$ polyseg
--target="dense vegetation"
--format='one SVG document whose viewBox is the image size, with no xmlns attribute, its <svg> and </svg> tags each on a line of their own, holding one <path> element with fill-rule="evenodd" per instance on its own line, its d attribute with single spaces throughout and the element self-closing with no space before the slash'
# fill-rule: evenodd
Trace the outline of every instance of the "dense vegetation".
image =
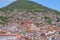
<svg viewBox="0 0 60 40">
<path fill-rule="evenodd" d="M 0 16 L 0 23 L 5 25 L 8 21 L 8 18 L 4 16 Z"/>
<path fill-rule="evenodd" d="M 51 20 L 52 21 L 49 17 L 46 16 L 44 17 L 46 21 L 50 24 L 51 24 Z"/>
</svg>

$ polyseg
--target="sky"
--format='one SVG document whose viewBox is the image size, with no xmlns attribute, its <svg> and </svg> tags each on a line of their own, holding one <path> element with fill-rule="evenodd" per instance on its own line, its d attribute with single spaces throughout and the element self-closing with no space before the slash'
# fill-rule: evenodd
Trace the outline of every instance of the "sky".
<svg viewBox="0 0 60 40">
<path fill-rule="evenodd" d="M 33 1 L 43 5 L 50 8 L 60 11 L 60 0 L 31 0 Z"/>
<path fill-rule="evenodd" d="M 60 0 L 30 0 L 36 2 L 45 6 L 56 10 L 60 11 Z M 0 8 L 4 7 L 10 4 L 15 1 L 17 0 L 1 0 L 0 3 Z"/>
<path fill-rule="evenodd" d="M 0 8 L 2 8 L 10 4 L 15 1 L 17 0 L 0 0 Z"/>
</svg>

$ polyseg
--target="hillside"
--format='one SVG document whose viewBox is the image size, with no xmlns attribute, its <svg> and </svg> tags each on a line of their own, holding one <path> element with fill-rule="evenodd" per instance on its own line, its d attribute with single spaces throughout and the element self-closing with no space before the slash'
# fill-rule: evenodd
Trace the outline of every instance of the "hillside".
<svg viewBox="0 0 60 40">
<path fill-rule="evenodd" d="M 39 17 L 42 17 L 42 22 L 45 22 L 46 23 L 47 22 L 48 24 L 54 24 L 54 22 L 55 22 L 55 24 L 58 24 L 58 22 L 60 22 L 60 12 L 57 11 L 49 8 L 51 9 L 40 4 L 28 0 L 18 0 L 3 8 L 0 8 L 0 11 L 6 13 L 5 15 L 9 16 L 8 15 L 14 15 L 15 12 L 14 10 L 18 10 L 18 15 L 19 15 L 19 12 L 21 12 L 21 11 L 23 12 L 26 11 L 26 13 L 25 14 L 23 13 L 20 15 L 19 17 L 21 17 L 22 14 L 23 20 L 24 18 L 27 18 L 27 19 L 29 18 L 32 20 L 36 23 L 37 20 L 37 23 L 40 22 Z M 6 19 L 10 21 L 10 19 L 12 16 L 10 16 L 6 18 L 3 17 L 4 19 L 0 19 L 3 20 L 3 23 L 5 23 L 6 21 L 4 21 L 4 19 L 6 20 Z M 18 16 L 15 19 L 17 19 Z M 28 14 L 29 12 L 30 14 Z M 22 20 L 22 18 L 20 18 Z M 28 15 L 30 15 L 28 16 Z M 43 15 L 41 16 L 41 15 Z M 53 19 L 53 18 L 55 18 Z M 53 22 L 53 21 L 55 21 Z M 9 14 L 10 13 L 10 14 Z M 12 13 L 12 14 L 11 13 Z M 17 15 L 17 14 L 16 14 Z M 32 15 L 32 16 L 31 16 Z M 53 23 L 52 22 L 53 22 Z M 57 23 L 56 23 L 57 22 Z"/>
<path fill-rule="evenodd" d="M 3 8 L 0 8 L 0 40 L 46 40 L 47 38 L 47 40 L 51 39 L 56 40 L 60 40 L 60 12 L 56 10 L 52 9 L 49 8 L 37 3 L 27 0 L 18 0 L 14 2 L 7 6 Z"/>
</svg>

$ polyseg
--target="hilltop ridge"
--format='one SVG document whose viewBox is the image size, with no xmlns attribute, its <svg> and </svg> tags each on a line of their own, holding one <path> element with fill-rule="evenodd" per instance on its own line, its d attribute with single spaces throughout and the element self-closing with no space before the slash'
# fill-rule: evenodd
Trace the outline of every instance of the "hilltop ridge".
<svg viewBox="0 0 60 40">
<path fill-rule="evenodd" d="M 28 11 L 33 11 L 31 10 L 38 11 L 42 11 L 49 12 L 47 11 L 53 12 L 51 11 L 58 13 L 58 14 L 60 13 L 56 10 L 54 10 L 50 8 L 44 6 L 35 2 L 27 0 L 18 0 L 5 7 L 1 8 L 0 7 L 1 10 L 6 12 L 7 11 L 12 11 L 16 9 L 24 9 Z"/>
</svg>

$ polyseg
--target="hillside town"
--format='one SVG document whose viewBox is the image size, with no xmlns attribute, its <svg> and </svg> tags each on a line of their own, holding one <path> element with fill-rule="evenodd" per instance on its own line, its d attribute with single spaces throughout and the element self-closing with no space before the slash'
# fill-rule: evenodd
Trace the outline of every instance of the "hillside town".
<svg viewBox="0 0 60 40">
<path fill-rule="evenodd" d="M 0 23 L 0 39 L 3 40 L 60 40 L 60 21 L 58 22 L 56 22 L 57 18 L 56 20 L 57 15 L 55 15 L 52 11 L 49 15 L 49 12 L 48 14 L 41 12 L 37 12 L 34 14 L 31 13 L 33 12 L 29 12 L 27 13 L 24 9 L 23 11 L 19 11 L 15 10 L 14 13 L 13 11 L 11 15 L 11 13 L 9 14 L 4 14 L 4 12 L 0 12 L 1 15 L 0 16 L 7 16 L 9 21 L 7 24 L 3 25 L 3 23 Z M 50 18 L 52 21 L 52 23 L 50 24 L 46 22 L 48 19 L 46 21 L 44 18 L 45 16 L 50 17 Z M 59 15 L 58 17 L 60 17 Z"/>
<path fill-rule="evenodd" d="M 54 25 L 49 25 L 44 27 L 44 26 L 43 27 L 40 25 L 39 26 L 36 26 L 32 21 L 29 21 L 30 22 L 26 21 L 24 22 L 23 26 L 18 25 L 18 23 L 11 23 L 12 24 L 7 26 L 7 27 L 2 28 L 2 25 L 0 24 L 0 27 L 1 29 L 0 29 L 0 39 L 4 40 L 5 39 L 5 40 L 60 40 L 60 27 L 55 27 Z M 12 38 L 9 38 L 9 36 Z M 1 36 L 2 36 L 2 37 Z M 6 36 L 6 37 L 5 36 Z M 7 36 L 8 36 L 8 37 Z M 5 38 L 4 37 L 5 37 Z M 3 38 L 4 38 L 4 39 Z"/>
</svg>

